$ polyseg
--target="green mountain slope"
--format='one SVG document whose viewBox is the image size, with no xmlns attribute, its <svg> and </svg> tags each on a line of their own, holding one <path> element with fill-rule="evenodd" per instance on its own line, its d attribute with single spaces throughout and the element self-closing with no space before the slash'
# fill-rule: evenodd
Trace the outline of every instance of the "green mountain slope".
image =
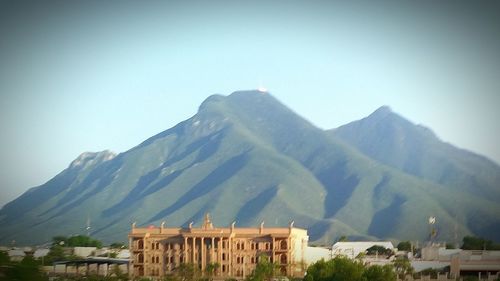
<svg viewBox="0 0 500 281">
<path fill-rule="evenodd" d="M 472 230 L 492 239 L 497 239 L 500 232 L 500 224 L 493 217 L 500 217 L 500 213 L 497 208 L 500 197 L 500 167 L 489 159 L 465 150 L 457 148 L 438 139 L 431 130 L 423 126 L 414 124 L 395 113 L 388 106 L 383 106 L 366 118 L 342 126 L 328 132 L 335 138 L 355 147 L 364 154 L 377 161 L 409 174 L 440 185 L 445 191 L 446 197 L 439 200 L 442 205 L 449 209 L 456 209 L 452 212 L 458 218 L 467 218 L 468 225 Z M 495 211 L 489 215 L 479 212 L 481 205 L 470 208 L 470 212 L 460 212 L 461 206 L 470 207 L 475 204 L 477 197 L 484 199 L 482 203 L 491 206 Z M 451 202 L 455 206 L 448 206 Z M 489 218 L 480 217 L 484 215 Z"/>
<path fill-rule="evenodd" d="M 0 210 L 0 243 L 7 243 L 14 239 L 20 243 L 38 243 L 50 240 L 52 236 L 84 233 L 89 219 L 91 235 L 108 242 L 125 240 L 132 222 L 137 221 L 139 225 L 158 224 L 163 220 L 170 226 L 186 225 L 193 221 L 199 225 L 205 212 L 211 212 L 215 225 L 225 226 L 236 220 L 237 225 L 257 225 L 263 220 L 267 226 L 287 225 L 292 219 L 299 226 L 308 228 L 311 239 L 319 243 L 331 242 L 341 235 L 366 238 L 425 239 L 428 234 L 427 217 L 433 215 L 439 218 L 439 238 L 446 239 L 453 237 L 455 225 L 461 235 L 478 234 L 499 222 L 497 204 L 478 193 L 473 195 L 463 190 L 450 195 L 447 187 L 376 161 L 327 132 L 317 128 L 284 106 L 269 94 L 256 91 L 240 91 L 227 96 L 213 95 L 202 103 L 197 114 L 174 127 L 150 138 L 126 152 L 116 155 L 107 152 L 83 154 L 65 170 L 45 184 L 30 190 Z"/>
</svg>

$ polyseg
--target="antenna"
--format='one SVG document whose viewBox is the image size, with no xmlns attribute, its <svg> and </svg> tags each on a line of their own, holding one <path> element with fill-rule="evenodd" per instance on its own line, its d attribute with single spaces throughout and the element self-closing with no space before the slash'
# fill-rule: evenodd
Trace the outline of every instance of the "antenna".
<svg viewBox="0 0 500 281">
<path fill-rule="evenodd" d="M 436 218 L 435 216 L 431 216 L 428 218 L 428 222 L 430 230 L 429 242 L 432 246 L 435 237 L 437 236 L 437 232 L 435 226 L 434 226 L 436 222 Z"/>
<path fill-rule="evenodd" d="M 91 223 L 89 215 L 87 215 L 86 228 L 88 238 L 89 236 L 90 238 L 90 235 Z"/>
</svg>

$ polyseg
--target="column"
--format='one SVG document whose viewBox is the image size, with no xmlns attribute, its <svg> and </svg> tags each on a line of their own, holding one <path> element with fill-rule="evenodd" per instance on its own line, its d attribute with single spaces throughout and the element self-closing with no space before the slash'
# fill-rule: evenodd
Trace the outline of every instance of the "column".
<svg viewBox="0 0 500 281">
<path fill-rule="evenodd" d="M 210 261 L 212 263 L 214 263 L 215 257 L 214 258 L 215 244 L 215 237 L 212 237 L 211 240 L 211 246 Z"/>
<path fill-rule="evenodd" d="M 221 237 L 219 237 L 218 246 L 218 251 L 217 256 L 218 254 L 217 260 L 220 264 L 221 270 L 222 271 L 222 263 L 223 265 L 222 256 L 222 250 L 223 252 L 222 248 L 223 238 Z M 222 276 L 222 272 L 221 273 Z"/>
<path fill-rule="evenodd" d="M 229 269 L 228 271 L 229 275 L 234 276 L 233 269 L 233 243 L 232 238 L 233 237 L 229 236 L 228 241 L 228 255 L 229 265 Z"/>
<path fill-rule="evenodd" d="M 185 237 L 184 238 L 184 263 L 188 263 L 188 262 L 187 258 L 188 260 L 187 248 L 188 244 L 187 239 L 189 238 Z"/>
<path fill-rule="evenodd" d="M 195 244 L 196 238 L 194 237 L 192 237 L 192 263 L 194 264 L 196 263 L 195 254 Z"/>
<path fill-rule="evenodd" d="M 275 246 L 276 241 L 274 236 L 272 239 L 271 249 L 272 251 L 271 258 L 272 256 L 271 263 L 275 262 L 275 250 L 276 244 Z"/>
<path fill-rule="evenodd" d="M 205 255 L 206 250 L 205 248 L 204 237 L 199 238 L 201 239 L 200 247 L 201 249 L 200 253 L 201 255 L 201 268 L 202 272 L 204 271 L 205 267 L 206 260 Z"/>
</svg>

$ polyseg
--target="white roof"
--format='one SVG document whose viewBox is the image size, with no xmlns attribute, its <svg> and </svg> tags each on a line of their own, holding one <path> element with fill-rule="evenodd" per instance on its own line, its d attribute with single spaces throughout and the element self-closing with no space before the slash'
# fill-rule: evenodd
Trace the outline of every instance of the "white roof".
<svg viewBox="0 0 500 281">
<path fill-rule="evenodd" d="M 305 261 L 307 264 L 311 264 L 318 261 L 322 259 L 327 260 L 331 259 L 331 253 L 330 249 L 321 247 L 315 247 L 307 246 L 304 253 L 304 257 Z"/>
<path fill-rule="evenodd" d="M 38 249 L 34 252 L 33 256 L 36 258 L 42 257 L 47 255 L 50 251 L 50 249 L 42 248 L 44 249 Z"/>
<path fill-rule="evenodd" d="M 9 257 L 19 256 L 23 257 L 26 256 L 25 252 L 23 250 L 17 249 L 12 249 L 14 250 L 9 250 L 8 253 Z"/>
</svg>

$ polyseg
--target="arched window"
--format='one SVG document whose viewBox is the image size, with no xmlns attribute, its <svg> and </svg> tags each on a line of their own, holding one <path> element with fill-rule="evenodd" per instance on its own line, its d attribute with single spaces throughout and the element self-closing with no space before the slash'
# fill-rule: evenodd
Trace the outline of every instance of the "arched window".
<svg viewBox="0 0 500 281">
<path fill-rule="evenodd" d="M 138 256 L 138 263 L 143 263 L 144 261 L 144 257 L 142 253 L 139 253 Z"/>
<path fill-rule="evenodd" d="M 280 258 L 281 265 L 282 264 L 287 264 L 287 256 L 286 254 L 282 254 Z"/>
<path fill-rule="evenodd" d="M 286 240 L 282 240 L 280 243 L 280 247 L 282 250 L 286 250 L 287 248 L 287 242 Z"/>
<path fill-rule="evenodd" d="M 141 238 L 138 242 L 138 249 L 143 249 L 144 247 L 144 242 Z"/>
</svg>

